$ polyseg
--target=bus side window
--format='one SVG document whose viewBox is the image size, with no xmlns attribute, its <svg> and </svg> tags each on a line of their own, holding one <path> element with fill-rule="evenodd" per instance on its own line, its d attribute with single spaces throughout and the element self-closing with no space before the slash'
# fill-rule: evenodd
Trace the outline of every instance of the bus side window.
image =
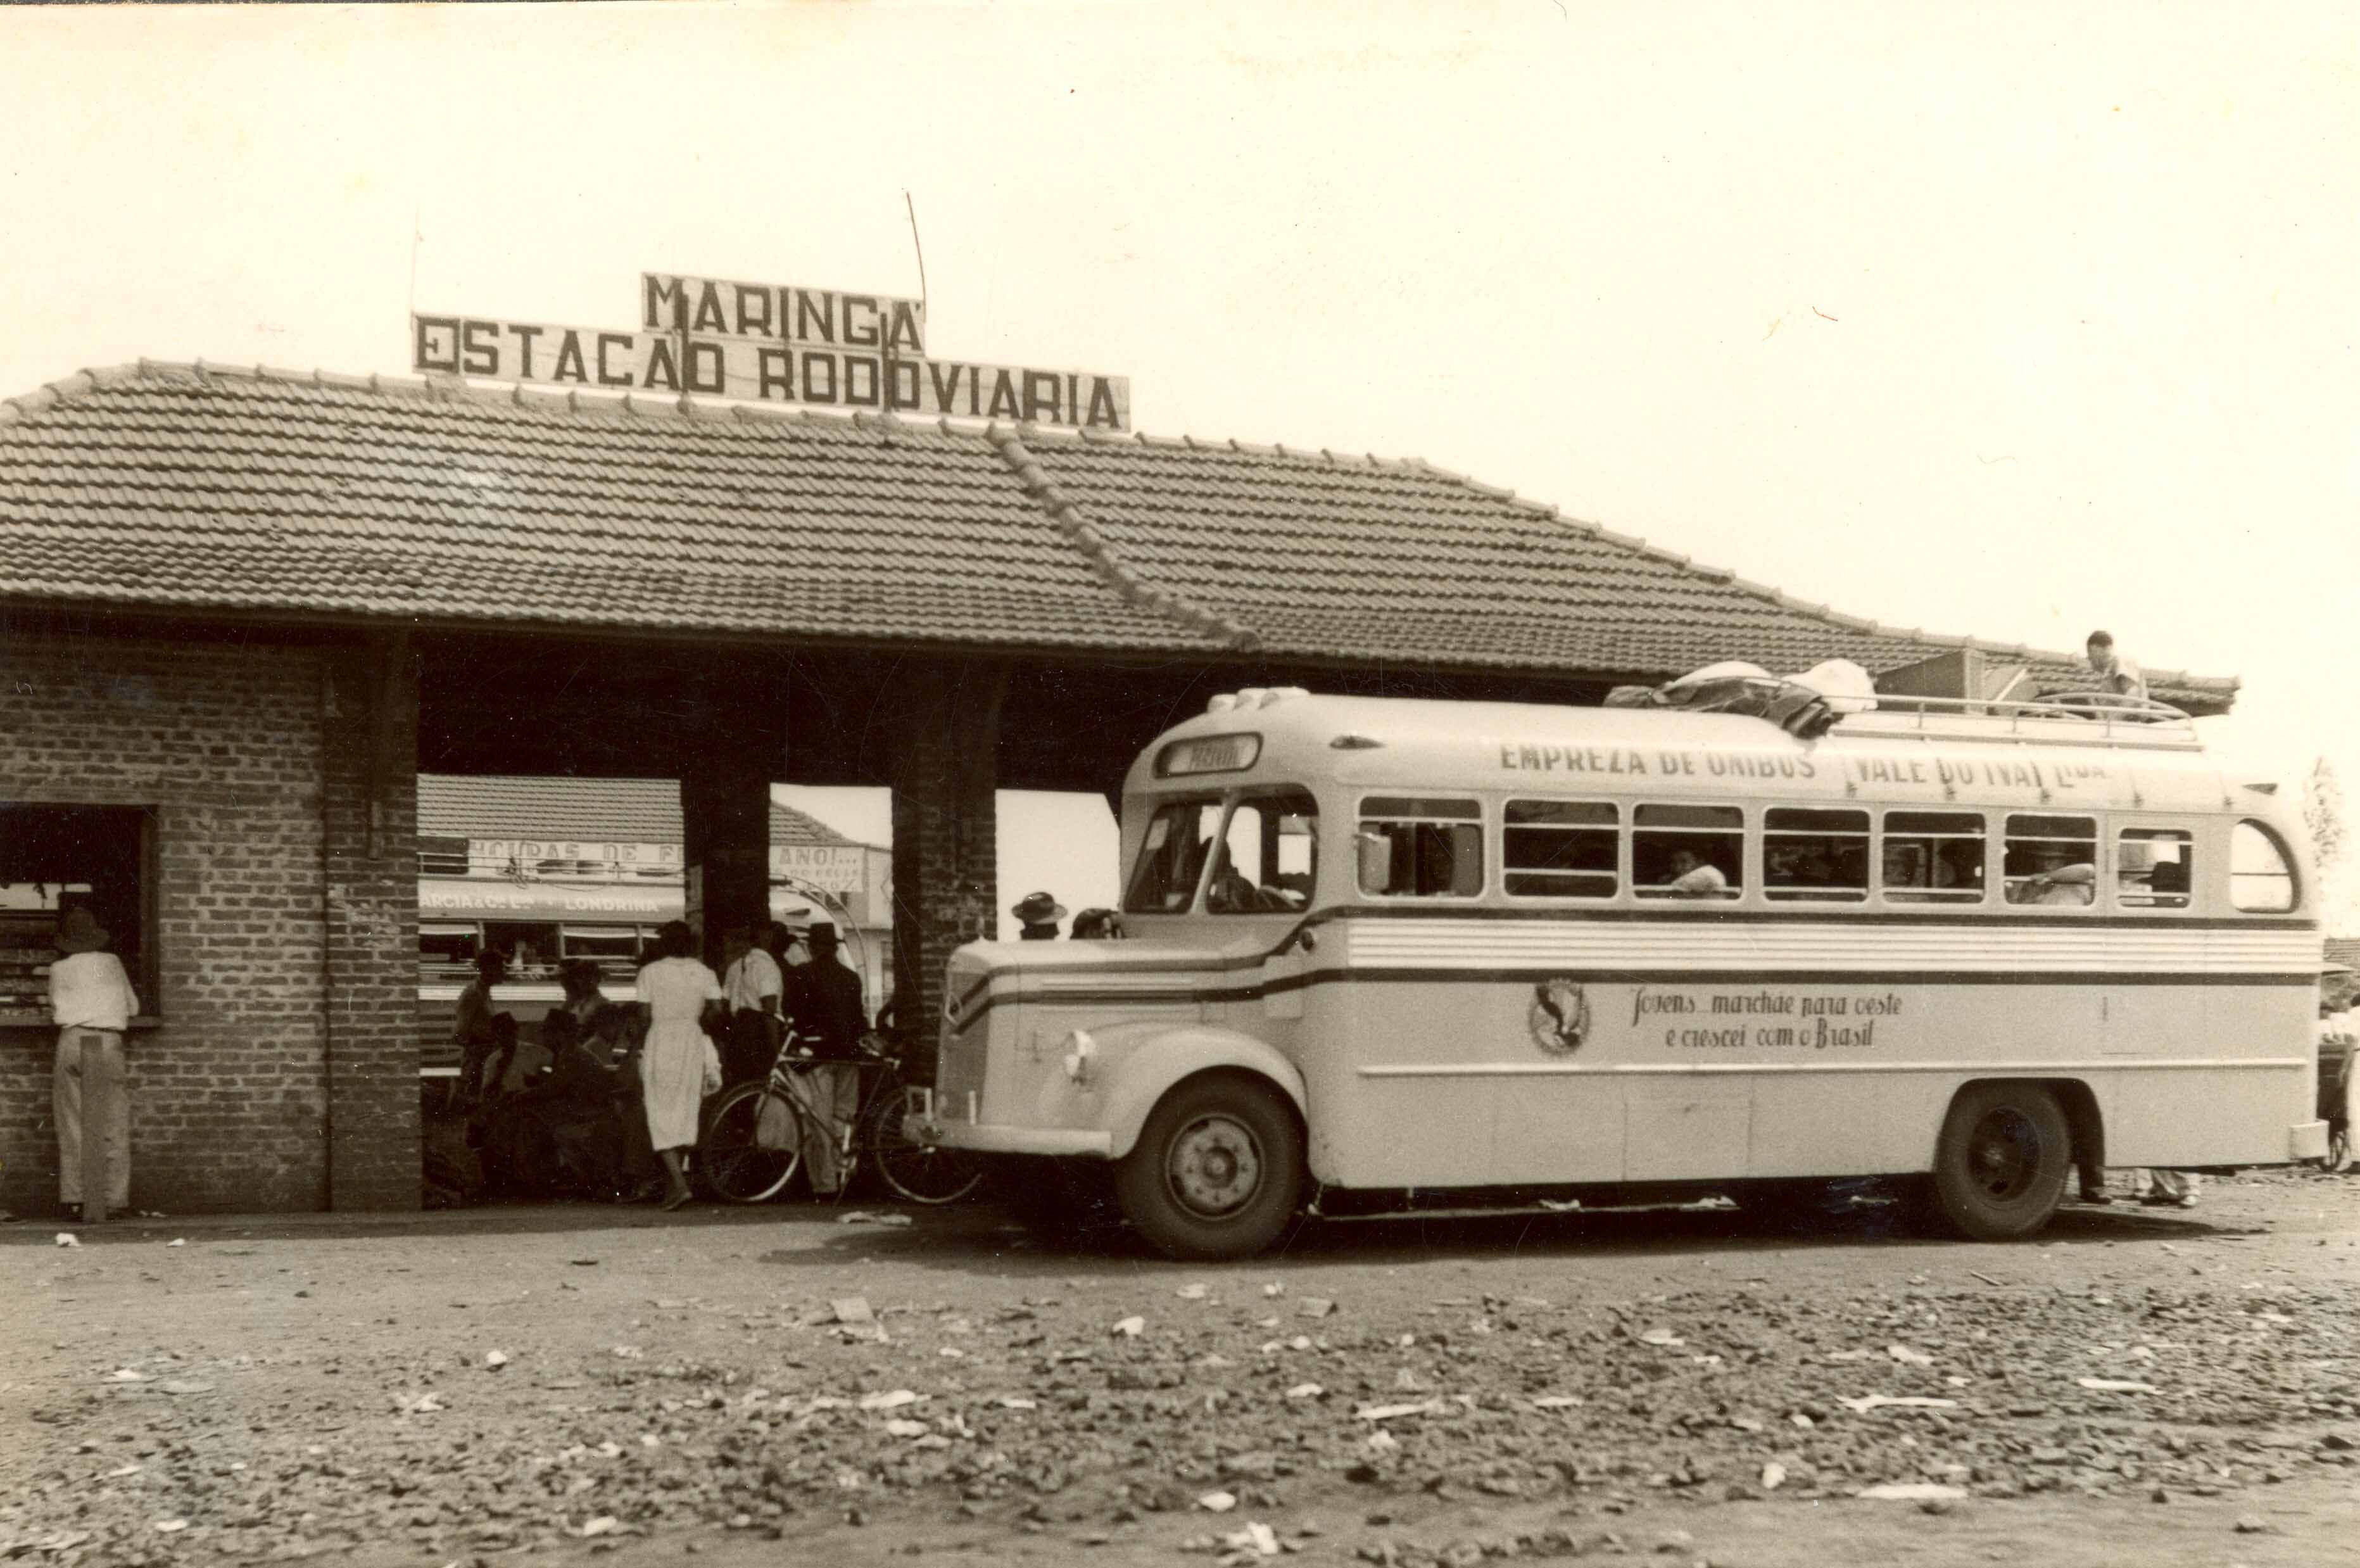
<svg viewBox="0 0 2360 1568">
<path fill-rule="evenodd" d="M 1635 893 L 1650 897 L 1735 898 L 1743 886 L 1743 817 L 1741 807 L 1716 806 L 1641 804 L 1633 810 L 1633 875 Z"/>
<path fill-rule="evenodd" d="M 1216 915 L 1295 912 L 1308 907 L 1316 886 L 1317 805 L 1308 795 L 1291 791 L 1282 795 L 1242 798 L 1232 807 L 1218 850 L 1218 859 L 1207 883 L 1204 910 Z"/>
<path fill-rule="evenodd" d="M 1985 824 L 1976 813 L 1893 811 L 1885 817 L 1881 867 L 1884 899 L 1892 903 L 1981 902 L 1985 889 Z"/>
<path fill-rule="evenodd" d="M 2117 903 L 2125 908 L 2184 908 L 2190 905 L 2192 883 L 2192 835 L 2184 829 L 2124 828 L 2118 838 L 2117 875 Z"/>
<path fill-rule="evenodd" d="M 1502 832 L 1504 890 L 1509 896 L 1610 898 L 1619 890 L 1619 808 L 1612 803 L 1512 799 L 1505 804 Z"/>
<path fill-rule="evenodd" d="M 1363 800 L 1356 842 L 1360 893 L 1367 895 L 1403 897 L 1476 897 L 1484 890 L 1480 804 L 1474 799 L 1379 796 Z"/>
<path fill-rule="evenodd" d="M 2093 904 L 2097 879 L 2097 835 L 2094 818 L 2048 815 L 2011 815 L 2007 819 L 2004 861 L 2005 894 L 2011 905 L 2086 908 Z"/>
<path fill-rule="evenodd" d="M 1765 812 L 1764 847 L 1764 892 L 1766 899 L 1794 901 L 1861 901 L 1866 898 L 1868 880 L 1869 817 L 1865 810 L 1773 807 Z"/>
<path fill-rule="evenodd" d="M 2273 832 L 2257 823 L 2241 820 L 2232 831 L 2230 883 L 2233 907 L 2244 912 L 2276 913 L 2290 911 L 2296 907 L 2298 891 L 2290 859 Z"/>
</svg>

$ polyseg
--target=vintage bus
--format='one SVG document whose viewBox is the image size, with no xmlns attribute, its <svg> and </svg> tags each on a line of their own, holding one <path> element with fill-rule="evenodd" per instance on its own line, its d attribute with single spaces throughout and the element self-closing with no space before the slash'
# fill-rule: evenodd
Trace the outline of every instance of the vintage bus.
<svg viewBox="0 0 2360 1568">
<path fill-rule="evenodd" d="M 2075 1164 L 2215 1168 L 2292 1161 L 2324 1152 L 2311 1087 L 2322 934 L 2299 816 L 2269 788 L 2224 773 L 2176 710 L 1885 698 L 1807 741 L 1764 719 L 1730 714 L 1334 697 L 1273 688 L 1224 696 L 1147 749 L 1129 773 L 1122 808 L 1126 941 L 967 945 L 951 958 L 935 1086 L 913 1093 L 907 1127 L 921 1139 L 1104 1173 L 1125 1218 L 1169 1255 L 1238 1257 L 1269 1245 L 1306 1204 L 1330 1212 L 1381 1196 L 1638 1198 L 1709 1191 L 1782 1202 L 1837 1179 L 1891 1176 L 1950 1231 L 1987 1240 L 2028 1235 L 2049 1221 Z"/>
</svg>

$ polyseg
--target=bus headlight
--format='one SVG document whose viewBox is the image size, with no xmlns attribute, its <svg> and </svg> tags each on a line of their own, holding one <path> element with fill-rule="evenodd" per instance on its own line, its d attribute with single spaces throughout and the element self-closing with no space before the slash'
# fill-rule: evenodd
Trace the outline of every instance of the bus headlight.
<svg viewBox="0 0 2360 1568">
<path fill-rule="evenodd" d="M 1096 1071 L 1098 1050 L 1095 1040 L 1087 1031 L 1076 1028 L 1066 1038 L 1064 1066 L 1066 1076 L 1077 1086 L 1086 1087 L 1091 1082 Z"/>
</svg>

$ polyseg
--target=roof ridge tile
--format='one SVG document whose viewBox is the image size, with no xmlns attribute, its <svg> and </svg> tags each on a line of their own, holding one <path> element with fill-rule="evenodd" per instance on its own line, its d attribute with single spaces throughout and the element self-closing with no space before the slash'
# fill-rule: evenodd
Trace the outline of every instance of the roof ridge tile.
<svg viewBox="0 0 2360 1568">
<path fill-rule="evenodd" d="M 1051 480 L 1018 433 L 1007 433 L 991 439 L 1001 458 L 1057 531 L 1098 575 L 1127 600 L 1141 602 L 1240 652 L 1258 647 L 1261 638 L 1248 626 L 1160 586 L 1118 558 L 1113 549 L 1057 484 Z"/>
</svg>

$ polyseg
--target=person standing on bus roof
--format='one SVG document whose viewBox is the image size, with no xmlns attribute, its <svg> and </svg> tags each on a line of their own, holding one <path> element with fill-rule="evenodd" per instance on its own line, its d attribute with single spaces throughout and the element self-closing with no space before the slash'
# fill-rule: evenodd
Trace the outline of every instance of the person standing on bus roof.
<svg viewBox="0 0 2360 1568">
<path fill-rule="evenodd" d="M 1683 848 L 1672 850 L 1669 864 L 1671 877 L 1665 889 L 1674 896 L 1701 898 L 1723 896 L 1727 891 L 1727 880 L 1719 868 L 1689 850 Z"/>
<path fill-rule="evenodd" d="M 2092 632 L 2086 641 L 2085 659 L 2096 690 L 2141 701 L 2148 700 L 2147 685 L 2139 666 L 2116 651 L 2114 640 L 2109 631 L 2099 630 Z"/>
</svg>

